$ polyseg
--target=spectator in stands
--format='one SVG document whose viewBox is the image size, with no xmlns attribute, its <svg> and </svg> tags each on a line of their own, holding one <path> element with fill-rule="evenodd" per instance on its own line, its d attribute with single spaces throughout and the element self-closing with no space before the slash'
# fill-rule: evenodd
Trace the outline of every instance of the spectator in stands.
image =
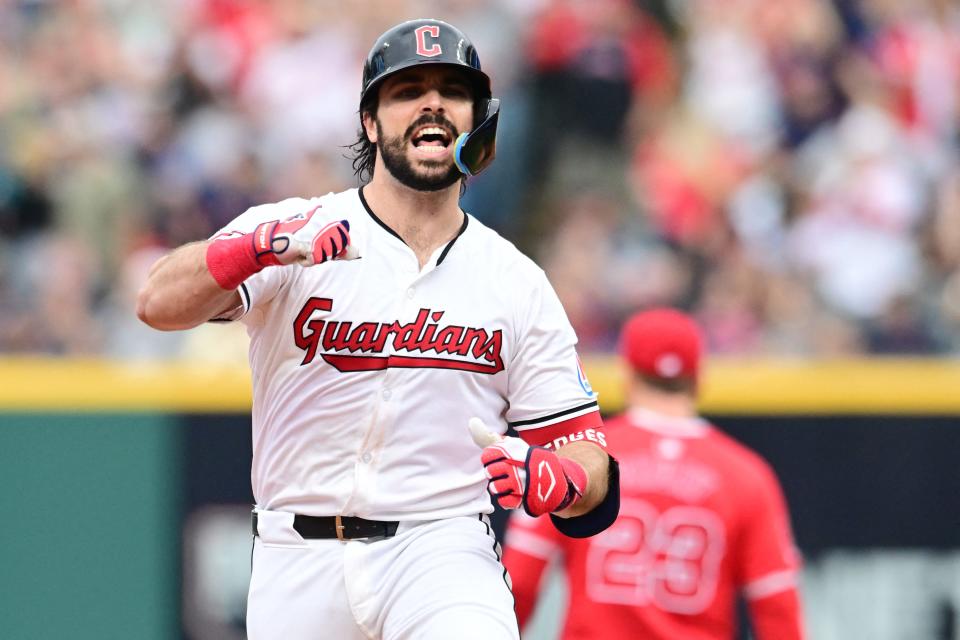
<svg viewBox="0 0 960 640">
<path fill-rule="evenodd" d="M 100 318 L 117 298 L 128 256 L 150 245 L 160 250 L 205 237 L 248 204 L 312 190 L 318 194 L 348 187 L 352 170 L 331 136 L 330 101 L 354 101 L 358 74 L 335 61 L 404 16 L 434 14 L 468 25 L 497 53 L 484 63 L 515 106 L 502 114 L 500 139 L 512 160 L 471 183 L 462 205 L 545 261 L 557 288 L 583 311 L 570 317 L 589 349 L 610 349 L 620 320 L 635 307 L 662 303 L 694 310 L 713 349 L 728 354 L 852 355 L 865 352 L 950 353 L 960 349 L 960 322 L 955 311 L 957 270 L 948 211 L 960 163 L 957 140 L 960 117 L 960 10 L 949 1 L 869 2 L 722 0 L 589 0 L 493 1 L 482 6 L 463 0 L 382 0 L 355 5 L 307 0 L 194 0 L 190 2 L 0 2 L 0 352 L 38 349 L 27 328 L 44 325 L 38 307 L 21 303 L 26 264 L 14 258 L 62 234 L 88 246 L 92 283 L 77 306 Z"/>
</svg>

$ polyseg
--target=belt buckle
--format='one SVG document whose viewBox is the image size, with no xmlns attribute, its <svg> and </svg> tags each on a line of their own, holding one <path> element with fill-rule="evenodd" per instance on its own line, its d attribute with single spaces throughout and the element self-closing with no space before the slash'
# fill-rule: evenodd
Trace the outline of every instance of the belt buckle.
<svg viewBox="0 0 960 640">
<path fill-rule="evenodd" d="M 335 527 L 337 539 L 341 541 L 346 541 L 347 539 L 343 536 L 343 532 L 345 528 L 342 522 L 341 515 L 335 515 Z"/>
</svg>

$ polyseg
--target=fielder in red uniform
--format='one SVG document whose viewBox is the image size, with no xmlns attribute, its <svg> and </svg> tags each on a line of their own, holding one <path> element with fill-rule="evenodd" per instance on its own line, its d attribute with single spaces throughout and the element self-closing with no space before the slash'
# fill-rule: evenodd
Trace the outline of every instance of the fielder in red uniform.
<svg viewBox="0 0 960 640">
<path fill-rule="evenodd" d="M 702 348 L 700 333 L 692 319 L 676 310 L 660 309 L 637 314 L 625 324 L 621 339 L 622 354 L 632 370 L 627 412 L 605 423 L 609 450 L 621 463 L 621 508 L 619 518 L 608 531 L 587 540 L 561 536 L 545 521 L 515 514 L 508 527 L 504 562 L 511 576 L 521 629 L 533 612 L 543 571 L 554 558 L 563 563 L 570 586 L 562 639 L 731 640 L 736 634 L 736 595 L 745 597 L 757 640 L 797 640 L 804 637 L 797 583 L 800 559 L 793 543 L 786 504 L 774 472 L 764 460 L 696 415 L 696 391 Z"/>
</svg>

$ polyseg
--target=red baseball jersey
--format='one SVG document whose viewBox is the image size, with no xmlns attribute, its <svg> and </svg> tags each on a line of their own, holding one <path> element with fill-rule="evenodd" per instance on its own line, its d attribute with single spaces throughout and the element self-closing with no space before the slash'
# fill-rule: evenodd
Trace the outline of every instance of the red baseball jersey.
<svg viewBox="0 0 960 640">
<path fill-rule="evenodd" d="M 604 423 L 609 452 L 621 462 L 621 510 L 616 524 L 594 538 L 574 539 L 559 535 L 546 519 L 514 514 L 507 529 L 504 562 L 511 576 L 521 627 L 533 610 L 542 573 L 552 559 L 559 558 L 567 571 L 569 597 L 562 637 L 566 640 L 641 638 L 648 640 L 730 640 L 736 633 L 736 595 L 740 591 L 747 601 L 758 640 L 796 640 L 803 637 L 797 582 L 800 558 L 793 542 L 785 500 L 773 470 L 759 456 L 699 418 L 685 419 L 670 418 L 643 410 L 634 410 Z"/>
</svg>

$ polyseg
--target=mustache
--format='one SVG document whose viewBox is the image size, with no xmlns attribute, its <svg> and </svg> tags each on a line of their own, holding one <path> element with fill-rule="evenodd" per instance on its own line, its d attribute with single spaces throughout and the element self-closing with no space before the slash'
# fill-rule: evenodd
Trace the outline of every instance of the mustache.
<svg viewBox="0 0 960 640">
<path fill-rule="evenodd" d="M 410 140 L 416 130 L 425 125 L 439 125 L 448 129 L 452 134 L 454 141 L 459 136 L 459 132 L 456 126 L 450 121 L 440 114 L 424 114 L 408 127 L 404 134 L 404 140 Z"/>
</svg>

